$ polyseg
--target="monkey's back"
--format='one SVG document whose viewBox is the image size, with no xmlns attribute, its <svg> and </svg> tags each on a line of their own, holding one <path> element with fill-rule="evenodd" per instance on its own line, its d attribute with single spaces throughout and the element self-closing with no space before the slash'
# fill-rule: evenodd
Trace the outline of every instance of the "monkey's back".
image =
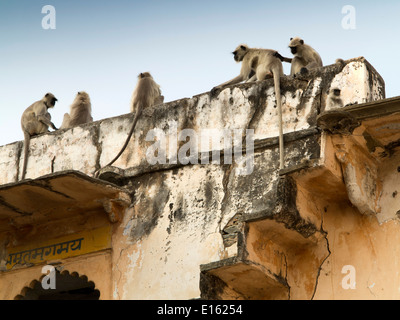
<svg viewBox="0 0 400 320">
<path fill-rule="evenodd" d="M 251 61 L 250 65 L 254 68 L 256 68 L 258 64 L 259 65 L 267 63 L 267 64 L 274 63 L 280 63 L 280 60 L 276 57 L 274 55 L 276 52 L 276 50 L 269 49 L 265 49 L 256 48 L 252 49 L 249 49 L 249 53 L 245 56 L 245 59 Z M 257 57 L 257 61 L 254 61 L 254 57 Z"/>
<path fill-rule="evenodd" d="M 74 126 L 94 121 L 91 115 L 91 104 L 89 100 L 85 99 L 80 99 L 75 103 L 71 106 L 70 113 L 70 119 L 69 126 Z"/>
<path fill-rule="evenodd" d="M 131 112 L 137 111 L 139 107 L 144 109 L 153 106 L 156 99 L 159 97 L 160 93 L 159 85 L 150 77 L 146 77 L 139 80 L 132 96 L 131 108 Z"/>
<path fill-rule="evenodd" d="M 42 122 L 37 119 L 37 114 L 44 111 L 49 120 L 51 120 L 51 115 L 47 111 L 46 107 L 42 100 L 38 100 L 26 109 L 23 113 L 21 117 L 21 127 L 23 131 L 29 133 L 30 136 L 48 132 L 48 126 Z"/>
<path fill-rule="evenodd" d="M 255 48 L 256 49 L 250 49 L 248 54 L 244 57 L 248 60 L 247 62 L 251 68 L 253 70 L 257 73 L 259 68 L 264 69 L 270 71 L 276 70 L 281 75 L 283 75 L 283 68 L 282 63 L 279 58 L 275 57 L 276 50 Z M 263 74 L 262 72 L 261 70 L 261 74 Z"/>
</svg>

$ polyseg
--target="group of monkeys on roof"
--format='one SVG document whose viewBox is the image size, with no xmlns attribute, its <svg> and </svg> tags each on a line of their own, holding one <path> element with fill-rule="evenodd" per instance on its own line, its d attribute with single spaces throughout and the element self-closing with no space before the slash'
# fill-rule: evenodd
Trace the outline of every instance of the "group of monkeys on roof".
<svg viewBox="0 0 400 320">
<path fill-rule="evenodd" d="M 280 83 L 279 78 L 284 75 L 283 70 L 282 62 L 291 63 L 291 75 L 299 74 L 305 74 L 312 70 L 323 66 L 320 55 L 310 46 L 304 43 L 302 39 L 297 37 L 290 39 L 289 47 L 294 57 L 292 59 L 283 57 L 275 50 L 266 49 L 250 48 L 246 45 L 239 45 L 233 53 L 235 62 L 242 62 L 241 70 L 239 75 L 233 79 L 213 88 L 210 93 L 212 94 L 226 86 L 236 84 L 244 81 L 247 82 L 263 80 L 270 78 L 274 78 L 275 93 L 278 107 L 281 107 Z M 47 93 L 42 99 L 34 103 L 23 112 L 21 120 L 21 125 L 24 135 L 24 161 L 22 175 L 22 181 L 25 177 L 29 150 L 30 137 L 36 135 L 48 132 L 49 127 L 57 130 L 51 119 L 48 109 L 54 107 L 57 100 L 55 96 L 51 93 Z M 107 166 L 113 164 L 124 151 L 134 131 L 136 123 L 143 109 L 160 104 L 164 103 L 164 98 L 161 94 L 160 86 L 154 80 L 149 72 L 139 74 L 137 83 L 132 95 L 130 110 L 132 112 L 136 112 L 132 126 L 124 145 L 118 154 Z M 70 107 L 70 113 L 65 114 L 60 129 L 70 128 L 74 126 L 93 121 L 91 114 L 91 104 L 89 96 L 86 92 L 78 92 L 75 99 Z"/>
</svg>

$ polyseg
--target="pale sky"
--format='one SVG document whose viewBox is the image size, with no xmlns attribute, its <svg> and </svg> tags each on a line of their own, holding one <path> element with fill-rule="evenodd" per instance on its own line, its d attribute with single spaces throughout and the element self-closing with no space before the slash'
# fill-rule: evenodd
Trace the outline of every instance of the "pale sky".
<svg viewBox="0 0 400 320">
<path fill-rule="evenodd" d="M 348 59 L 363 56 L 372 64 L 385 80 L 387 98 L 400 95 L 397 85 L 400 65 L 396 60 L 400 50 L 400 1 L 319 1 L 197 0 L 97 1 L 53 0 L 0 0 L 0 146 L 24 139 L 20 125 L 21 114 L 29 105 L 43 97 L 46 92 L 52 92 L 59 100 L 55 108 L 50 110 L 53 122 L 58 127 L 78 91 L 87 91 L 91 98 L 94 121 L 129 113 L 130 98 L 139 73 L 149 71 L 160 85 L 166 102 L 188 97 L 208 91 L 214 86 L 233 78 L 239 73 L 240 65 L 234 62 L 231 52 L 238 44 L 245 43 L 250 46 L 277 50 L 284 56 L 291 57 L 288 45 L 290 37 L 299 36 L 319 52 L 325 65 L 333 64 L 337 58 Z M 46 5 L 52 5 L 56 11 L 56 30 L 46 30 L 42 28 L 42 8 Z M 356 11 L 355 29 L 346 30 L 342 26 L 342 8 L 346 5 L 352 5 Z M 290 71 L 290 65 L 285 63 L 284 70 L 287 75 Z"/>
</svg>

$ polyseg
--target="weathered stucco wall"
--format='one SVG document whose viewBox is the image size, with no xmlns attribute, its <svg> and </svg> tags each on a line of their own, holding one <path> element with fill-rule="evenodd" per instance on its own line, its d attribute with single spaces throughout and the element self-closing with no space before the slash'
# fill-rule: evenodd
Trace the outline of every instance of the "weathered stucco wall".
<svg viewBox="0 0 400 320">
<path fill-rule="evenodd" d="M 154 166 L 149 165 L 145 157 L 146 151 L 153 142 L 144 140 L 150 129 L 161 129 L 166 136 L 168 146 L 170 138 L 175 139 L 174 133 L 187 129 L 193 129 L 198 133 L 207 129 L 254 129 L 255 141 L 278 136 L 278 125 L 273 83 L 272 79 L 254 84 L 244 84 L 225 89 L 217 97 L 211 98 L 208 92 L 191 98 L 175 101 L 147 110 L 139 121 L 127 150 L 114 165 L 123 169 L 132 168 L 138 172 L 154 171 Z M 64 130 L 60 130 L 32 138 L 26 178 L 34 178 L 62 170 L 77 170 L 90 175 L 108 163 L 118 152 L 122 146 L 130 129 L 132 113 Z M 364 58 L 351 60 L 343 67 L 335 65 L 326 67 L 317 74 L 312 74 L 307 78 L 281 77 L 284 129 L 284 133 L 296 132 L 316 127 L 316 116 L 325 109 L 327 94 L 333 80 L 336 87 L 343 88 L 344 93 L 342 97 L 344 104 L 368 102 L 384 98 L 384 82 Z M 0 177 L 0 184 L 16 182 L 21 175 L 23 160 L 23 142 L 18 142 L 0 147 L 0 168 L 5 174 Z M 203 145 L 200 149 L 205 152 L 211 148 Z M 346 89 L 351 82 L 351 90 Z M 172 153 L 171 158 L 177 155 Z"/>
<path fill-rule="evenodd" d="M 171 102 L 146 111 L 140 120 L 128 148 L 112 168 L 101 171 L 100 178 L 109 180 L 126 189 L 133 201 L 120 220 L 112 224 L 110 263 L 110 278 L 103 279 L 95 271 L 77 265 L 73 271 L 86 275 L 105 291 L 101 297 L 107 299 L 188 299 L 201 297 L 211 299 L 310 299 L 399 297 L 399 289 L 388 278 L 395 276 L 396 257 L 391 260 L 386 274 L 381 272 L 394 250 L 388 249 L 398 242 L 397 202 L 393 171 L 397 171 L 395 147 L 386 148 L 393 140 L 392 132 L 379 136 L 373 132 L 383 133 L 379 115 L 375 123 L 362 120 L 354 126 L 358 133 L 334 134 L 319 126 L 319 116 L 327 110 L 327 90 L 336 87 L 341 88 L 344 105 L 374 102 L 385 98 L 384 81 L 363 57 L 345 62 L 345 66 L 331 65 L 305 78 L 282 77 L 281 84 L 285 141 L 285 169 L 279 171 L 278 121 L 272 80 L 233 86 L 212 97 L 207 92 L 191 98 Z M 27 175 L 29 179 L 65 170 L 77 170 L 91 176 L 114 157 L 122 145 L 130 128 L 132 115 L 128 114 L 32 138 Z M 198 135 L 206 129 L 239 129 L 243 140 L 247 129 L 254 129 L 254 156 L 247 153 L 244 159 L 254 161 L 252 171 L 248 174 L 235 170 L 244 163 L 181 164 L 172 162 L 178 151 L 172 145 L 183 146 L 184 141 L 177 142 L 177 135 L 185 129 L 191 129 Z M 23 161 L 22 142 L 0 147 L 0 184 L 9 184 L 18 181 Z M 155 142 L 145 140 L 146 134 L 155 127 L 165 134 L 168 163 L 151 165 L 146 158 L 146 152 Z M 27 279 L 38 276 L 31 273 L 18 282 L 12 277 L 27 270 L 33 272 L 33 267 L 0 273 L 0 288 L 10 288 L 10 281 L 19 286 L 28 286 Z M 348 291 L 341 287 L 343 265 L 353 265 L 357 271 L 357 291 Z M 29 240 L 16 237 L 11 245 L 9 232 L 2 232 L 3 261 L 8 247 Z M 200 144 L 197 155 L 212 156 L 211 150 L 223 150 L 223 144 Z M 16 290 L 6 294 L 0 289 L 0 298 L 12 298 Z M 72 229 L 80 230 L 88 225 L 80 220 Z M 365 175 L 365 164 L 369 164 L 371 175 Z M 379 151 L 387 154 L 380 158 Z M 54 224 L 68 221 L 64 219 Z"/>
</svg>

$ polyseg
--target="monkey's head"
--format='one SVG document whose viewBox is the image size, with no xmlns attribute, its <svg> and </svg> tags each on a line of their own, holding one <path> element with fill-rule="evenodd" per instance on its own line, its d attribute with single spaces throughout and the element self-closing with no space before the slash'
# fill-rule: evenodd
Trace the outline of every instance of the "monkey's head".
<svg viewBox="0 0 400 320">
<path fill-rule="evenodd" d="M 334 96 L 339 97 L 341 93 L 341 90 L 337 88 L 333 88 L 332 90 L 331 88 L 331 94 Z"/>
<path fill-rule="evenodd" d="M 297 55 L 301 54 L 302 48 L 302 47 L 304 44 L 304 40 L 298 37 L 296 37 L 290 39 L 289 47 L 293 55 Z"/>
<path fill-rule="evenodd" d="M 234 56 L 234 60 L 237 62 L 241 62 L 244 58 L 246 54 L 247 54 L 249 49 L 247 45 L 241 44 L 243 45 L 239 45 L 232 53 Z"/>
<path fill-rule="evenodd" d="M 148 77 L 152 78 L 151 74 L 148 72 L 142 72 L 144 73 L 140 73 L 138 76 L 138 79 L 142 79 Z"/>
<path fill-rule="evenodd" d="M 52 93 L 46 93 L 46 94 L 43 99 L 44 102 L 47 107 L 47 108 L 51 108 L 54 107 L 56 102 L 58 101 Z"/>
<path fill-rule="evenodd" d="M 88 93 L 85 92 L 85 91 L 81 91 L 77 93 L 75 100 L 86 101 L 90 101 L 90 97 L 89 97 Z"/>
</svg>

